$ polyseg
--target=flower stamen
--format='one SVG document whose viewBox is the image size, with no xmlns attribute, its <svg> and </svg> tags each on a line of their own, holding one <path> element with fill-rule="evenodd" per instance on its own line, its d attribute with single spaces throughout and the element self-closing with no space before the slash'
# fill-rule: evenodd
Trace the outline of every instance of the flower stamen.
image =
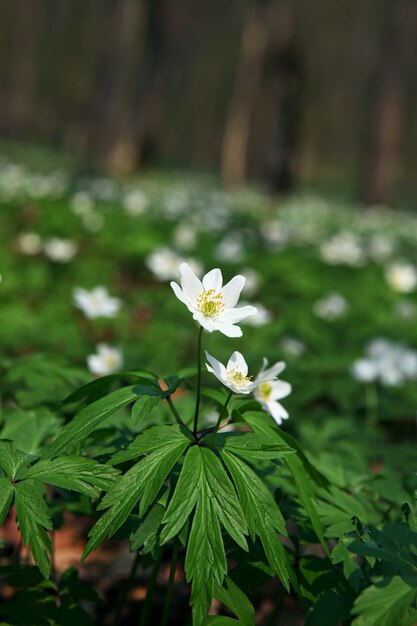
<svg viewBox="0 0 417 626">
<path fill-rule="evenodd" d="M 213 289 L 203 291 L 198 297 L 197 300 L 197 308 L 205 317 L 214 318 L 224 312 L 224 306 L 222 294 L 215 291 L 214 289 Z"/>
<path fill-rule="evenodd" d="M 272 386 L 267 382 L 263 382 L 259 387 L 259 394 L 263 400 L 268 400 L 272 392 Z"/>
<path fill-rule="evenodd" d="M 233 368 L 227 372 L 228 378 L 234 384 L 239 387 L 245 386 L 247 384 L 251 382 L 251 375 L 250 377 L 244 376 L 241 371 L 240 371 L 235 368 Z"/>
</svg>

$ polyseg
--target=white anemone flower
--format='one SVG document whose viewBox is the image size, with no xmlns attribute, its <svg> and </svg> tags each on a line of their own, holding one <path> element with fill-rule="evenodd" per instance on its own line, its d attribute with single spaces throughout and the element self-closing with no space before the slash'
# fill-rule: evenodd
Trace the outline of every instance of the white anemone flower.
<svg viewBox="0 0 417 626">
<path fill-rule="evenodd" d="M 175 282 L 170 283 L 173 290 L 178 299 L 185 304 L 195 320 L 204 328 L 210 332 L 218 330 L 228 337 L 242 337 L 242 331 L 237 324 L 250 315 L 256 315 L 257 309 L 251 305 L 235 308 L 245 283 L 245 278 L 239 274 L 223 286 L 223 278 L 220 269 L 216 268 L 207 273 L 201 282 L 187 263 L 182 263 L 179 268 L 181 281 L 181 287 Z"/>
<path fill-rule="evenodd" d="M 103 317 L 112 318 L 117 314 L 120 309 L 122 304 L 120 298 L 110 297 L 106 287 L 98 286 L 90 291 L 78 287 L 73 290 L 73 297 L 75 305 L 80 309 L 88 319 L 94 319 L 98 317 Z"/>
<path fill-rule="evenodd" d="M 231 356 L 226 366 L 210 355 L 206 351 L 205 353 L 208 363 L 206 363 L 207 370 L 215 375 L 218 380 L 236 394 L 248 394 L 263 383 L 271 380 L 276 377 L 274 367 L 259 373 L 255 381 L 252 381 L 248 374 L 248 366 L 242 354 L 236 351 Z"/>
<path fill-rule="evenodd" d="M 395 291 L 402 293 L 410 293 L 416 290 L 417 284 L 417 270 L 415 266 L 409 263 L 400 261 L 392 264 L 386 269 L 385 276 L 388 285 Z"/>
<path fill-rule="evenodd" d="M 112 347 L 104 343 L 97 344 L 96 354 L 89 355 L 87 358 L 87 364 L 90 372 L 98 376 L 103 376 L 111 374 L 117 371 L 122 367 L 123 361 L 123 357 L 122 352 L 118 348 Z"/>
<path fill-rule="evenodd" d="M 72 258 L 78 253 L 78 246 L 74 241 L 57 237 L 52 237 L 44 242 L 43 249 L 46 256 L 52 261 L 59 263 L 66 263 L 72 260 Z"/>
<path fill-rule="evenodd" d="M 271 368 L 267 369 L 268 361 L 264 359 L 263 365 L 255 381 L 256 384 L 261 378 L 263 382 L 255 389 L 254 394 L 255 399 L 261 404 L 262 408 L 272 416 L 277 425 L 281 425 L 283 419 L 288 419 L 289 415 L 285 408 L 278 401 L 288 396 L 292 390 L 291 384 L 285 381 L 279 380 L 274 380 L 281 372 L 285 367 L 285 363 L 281 362 L 275 363 Z M 265 376 L 269 379 L 265 382 Z"/>
</svg>

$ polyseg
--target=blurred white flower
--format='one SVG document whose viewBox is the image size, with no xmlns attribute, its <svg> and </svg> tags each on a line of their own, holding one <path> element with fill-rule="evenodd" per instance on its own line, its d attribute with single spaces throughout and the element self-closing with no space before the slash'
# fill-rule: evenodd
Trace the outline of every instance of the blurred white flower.
<svg viewBox="0 0 417 626">
<path fill-rule="evenodd" d="M 75 288 L 73 291 L 73 297 L 75 305 L 82 310 L 85 316 L 89 319 L 94 319 L 98 317 L 102 317 L 113 318 L 120 309 L 122 304 L 120 299 L 114 297 L 110 297 L 107 288 L 102 286 L 98 286 L 90 291 L 80 288 Z"/>
<path fill-rule="evenodd" d="M 178 268 L 181 262 L 181 259 L 177 253 L 177 252 L 167 247 L 162 247 L 157 249 L 147 257 L 145 262 L 147 266 L 157 279 L 161 281 L 166 281 L 178 277 Z"/>
<path fill-rule="evenodd" d="M 54 237 L 45 241 L 43 245 L 43 250 L 46 256 L 52 261 L 59 263 L 67 263 L 72 260 L 78 251 L 78 247 L 75 241 Z"/>
<path fill-rule="evenodd" d="M 388 284 L 393 290 L 402 293 L 409 293 L 414 291 L 417 286 L 417 270 L 415 266 L 406 262 L 396 262 L 387 267 L 385 273 L 385 277 Z"/>
<path fill-rule="evenodd" d="M 250 316 L 242 322 L 250 326 L 259 327 L 265 325 L 271 322 L 273 318 L 272 313 L 263 306 L 263 304 L 257 303 L 253 303 L 257 310 L 257 313 Z M 246 305 L 247 303 L 242 301 L 241 305 Z"/>
<path fill-rule="evenodd" d="M 373 382 L 377 378 L 378 374 L 378 368 L 377 363 L 370 359 L 363 358 L 356 360 L 353 364 L 352 369 L 352 373 L 355 379 L 360 382 L 367 383 Z"/>
<path fill-rule="evenodd" d="M 193 249 L 196 243 L 196 239 L 197 235 L 195 227 L 186 222 L 183 222 L 178 225 L 173 234 L 173 241 L 177 247 L 183 250 L 189 250 Z"/>
<path fill-rule="evenodd" d="M 387 260 L 394 252 L 395 246 L 392 239 L 386 235 L 376 234 L 371 237 L 369 244 L 369 255 L 374 261 L 378 262 L 382 262 Z"/>
<path fill-rule="evenodd" d="M 121 369 L 123 362 L 123 356 L 121 350 L 103 343 L 100 343 L 96 348 L 96 353 L 88 356 L 87 359 L 87 363 L 89 371 L 97 376 L 103 376 L 111 374 Z"/>
<path fill-rule="evenodd" d="M 231 356 L 226 367 L 206 351 L 205 354 L 209 364 L 206 363 L 207 370 L 215 375 L 218 380 L 232 391 L 239 394 L 248 394 L 266 381 L 270 381 L 276 377 L 275 370 L 280 369 L 275 366 L 265 371 L 259 373 L 255 381 L 251 381 L 251 377 L 248 377 L 248 366 L 242 354 L 236 351 Z M 275 364 L 280 366 L 284 364 Z"/>
<path fill-rule="evenodd" d="M 263 365 L 255 381 L 255 383 L 262 378 L 263 382 L 254 390 L 254 397 L 261 405 L 264 410 L 270 414 L 278 425 L 281 425 L 282 421 L 290 416 L 278 400 L 285 398 L 291 393 L 292 387 L 288 382 L 279 380 L 273 380 L 282 372 L 286 365 L 282 362 L 275 363 L 271 368 L 267 369 L 268 363 L 267 359 L 264 359 Z M 264 382 L 265 376 L 274 378 Z"/>
<path fill-rule="evenodd" d="M 245 277 L 246 281 L 244 288 L 244 293 L 247 297 L 251 297 L 258 291 L 261 284 L 261 277 L 260 273 L 255 270 L 251 268 L 246 268 L 242 270 L 242 275 Z"/>
<path fill-rule="evenodd" d="M 162 247 L 157 249 L 151 254 L 147 258 L 145 262 L 148 268 L 159 281 L 166 281 L 174 278 L 179 279 L 179 266 L 185 261 L 191 268 L 194 273 L 199 276 L 203 273 L 203 268 L 200 262 L 192 258 L 185 260 L 173 249 L 166 247 Z"/>
<path fill-rule="evenodd" d="M 296 338 L 288 336 L 282 338 L 279 345 L 280 345 L 281 350 L 290 356 L 297 357 L 301 356 L 306 350 L 306 347 L 304 343 Z"/>
<path fill-rule="evenodd" d="M 72 197 L 70 201 L 70 207 L 73 213 L 78 216 L 84 216 L 88 214 L 93 210 L 95 205 L 94 200 L 88 193 L 81 191 L 75 193 Z"/>
<path fill-rule="evenodd" d="M 365 357 L 355 361 L 352 367 L 352 373 L 357 380 L 367 383 L 378 379 L 384 386 L 397 386 L 406 382 L 417 378 L 417 352 L 413 351 L 402 344 L 390 341 L 383 338 L 379 338 L 372 341 L 366 346 Z"/>
<path fill-rule="evenodd" d="M 339 293 L 334 292 L 315 302 L 313 306 L 314 313 L 319 317 L 328 321 L 333 321 L 344 315 L 348 308 L 348 304 L 345 298 Z"/>
<path fill-rule="evenodd" d="M 238 275 L 223 286 L 223 279 L 221 271 L 217 268 L 212 270 L 203 277 L 202 281 L 195 275 L 191 267 L 186 263 L 182 263 L 179 268 L 181 280 L 181 287 L 175 282 L 170 283 L 173 290 L 178 299 L 185 304 L 195 320 L 204 328 L 210 332 L 218 330 L 229 337 L 240 337 L 242 333 L 240 326 L 235 325 L 248 316 L 256 314 L 257 310 L 252 306 L 236 307 L 241 292 L 245 283 L 245 277 Z"/>
<path fill-rule="evenodd" d="M 134 188 L 127 191 L 124 196 L 122 202 L 125 213 L 130 216 L 135 217 L 143 214 L 146 212 L 148 205 L 148 198 L 144 191 L 138 188 Z"/>
<path fill-rule="evenodd" d="M 243 242 L 241 235 L 238 233 L 233 233 L 226 236 L 217 246 L 215 250 L 215 254 L 220 260 L 233 263 L 237 263 L 241 261 L 244 255 Z"/>
<path fill-rule="evenodd" d="M 320 252 L 322 260 L 329 264 L 334 265 L 342 264 L 354 267 L 360 266 L 364 264 L 366 259 L 358 238 L 352 233 L 347 231 L 336 234 L 320 246 Z"/>
<path fill-rule="evenodd" d="M 281 249 L 288 243 L 289 239 L 289 234 L 288 229 L 284 223 L 277 221 L 270 221 L 266 222 L 263 222 L 260 227 L 260 231 L 263 238 L 268 245 L 272 249 Z"/>
<path fill-rule="evenodd" d="M 30 232 L 26 233 L 20 233 L 16 240 L 16 244 L 19 251 L 24 254 L 30 256 L 38 254 L 42 249 L 42 242 L 40 236 L 35 233 Z"/>
</svg>

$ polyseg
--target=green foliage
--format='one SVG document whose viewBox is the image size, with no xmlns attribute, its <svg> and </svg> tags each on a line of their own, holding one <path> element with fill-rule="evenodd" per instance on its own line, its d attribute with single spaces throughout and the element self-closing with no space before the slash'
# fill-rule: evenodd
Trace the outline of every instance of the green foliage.
<svg viewBox="0 0 417 626">
<path fill-rule="evenodd" d="M 104 497 L 98 508 L 107 510 L 89 533 L 89 540 L 82 555 L 84 559 L 107 537 L 111 537 L 127 519 L 135 505 L 139 502 L 139 516 L 143 516 L 158 494 L 167 476 L 186 448 L 189 444 L 189 439 L 185 437 L 177 426 L 165 427 L 161 426 L 152 429 L 155 436 L 155 441 L 147 435 L 142 435 L 145 441 L 137 446 L 138 456 L 147 453 L 145 457 L 137 463 L 120 478 Z"/>
<path fill-rule="evenodd" d="M 211 625 L 218 626 L 254 626 L 255 622 L 255 612 L 253 607 L 245 595 L 233 581 L 230 577 L 226 577 L 222 586 L 215 585 L 214 596 L 219 600 L 228 608 L 235 613 L 238 618 L 237 620 L 228 617 L 220 616 L 208 616 L 204 621 L 202 626 L 207 626 Z"/>
<path fill-rule="evenodd" d="M 0 602 L 0 619 L 13 626 L 27 626 L 28 614 L 34 626 L 90 625 L 98 615 L 96 605 L 90 618 L 81 607 L 83 599 L 98 604 L 72 571 L 50 575 L 51 532 L 66 522 L 65 511 L 88 517 L 93 525 L 83 557 L 109 537 L 128 539 L 144 570 L 152 567 L 170 541 L 179 547 L 192 588 L 194 624 L 253 626 L 265 582 L 278 575 L 280 595 L 291 588 L 305 612 L 305 626 L 376 625 L 404 626 L 416 622 L 416 517 L 412 502 L 416 492 L 414 433 L 417 387 L 407 379 L 399 386 L 363 385 L 351 376 L 352 362 L 363 354 L 368 341 L 381 335 L 416 347 L 415 293 L 399 294 L 385 284 L 386 267 L 396 256 L 378 260 L 372 251 L 382 237 L 398 256 L 414 262 L 416 217 L 387 211 L 366 213 L 306 195 L 275 201 L 249 189 L 227 194 L 204 181 L 185 182 L 161 175 L 141 179 L 139 188 L 149 207 L 138 218 L 125 211 L 125 199 L 137 182 L 76 180 L 58 197 L 32 197 L 29 186 L 4 198 L 4 178 L 0 175 L 0 260 L 2 300 L 0 330 L 3 355 L 0 361 L 0 524 L 10 522 L 15 511 L 24 544 L 29 544 L 39 570 L 11 562 L 9 542 L 0 542 L 1 557 L 0 580 L 15 589 L 7 604 Z M 190 433 L 195 407 L 196 368 L 178 369 L 195 356 L 194 337 L 189 312 L 170 295 L 167 284 L 153 277 L 148 255 L 158 246 L 169 246 L 178 257 L 193 256 L 207 268 L 216 266 L 230 236 L 241 251 L 221 264 L 225 278 L 252 269 L 259 274 L 254 299 L 265 304 L 274 322 L 245 330 L 239 345 L 255 378 L 263 357 L 288 362 L 285 376 L 295 391 L 283 402 L 291 417 L 280 428 L 252 397 L 236 396 L 227 405 L 231 430 L 213 433 L 213 426 L 228 396 L 225 389 L 203 387 L 210 379 L 204 371 L 198 434 Z M 73 306 L 73 287 L 93 288 L 98 278 L 124 303 L 116 318 L 87 319 Z M 91 380 L 84 365 L 87 357 L 102 340 L 122 346 L 127 370 Z M 334 236 L 346 233 L 359 247 L 363 265 L 325 263 L 323 251 Z M 79 252 L 70 263 L 57 263 L 45 256 L 44 241 L 56 235 L 75 240 Z M 315 302 L 336 289 L 348 299 L 348 309 L 339 319 L 327 320 L 316 315 Z M 86 195 L 104 227 L 93 234 L 84 228 L 84 217 L 73 212 L 78 188 Z M 234 343 L 214 332 L 204 336 L 209 352 L 226 359 Z M 19 235 L 32 230 L 41 237 L 42 247 L 32 256 L 24 256 Z M 302 354 L 285 352 L 285 336 L 302 340 Z M 227 615 L 206 616 L 212 597 L 219 599 Z M 181 229 L 192 231 L 191 244 L 181 247 Z M 102 183 L 113 190 L 107 200 L 97 191 Z M 12 560 L 20 558 L 17 545 Z M 135 367 L 139 362 L 152 370 Z"/>
<path fill-rule="evenodd" d="M 14 485 L 16 514 L 22 536 L 23 541 L 25 545 L 30 543 L 32 554 L 42 573 L 45 578 L 49 578 L 50 568 L 50 559 L 49 555 L 52 550 L 52 544 L 47 532 L 53 529 L 47 505 L 44 499 L 45 491 L 44 487 L 34 480 L 25 480 Z"/>
<path fill-rule="evenodd" d="M 247 549 L 246 538 L 247 526 L 243 512 L 235 491 L 220 461 L 210 449 L 194 445 L 187 452 L 178 483 L 163 519 L 165 525 L 161 538 L 161 542 L 166 542 L 180 531 L 195 507 L 195 511 L 188 540 L 185 567 L 187 580 L 192 582 L 191 604 L 193 608 L 193 624 L 201 624 L 209 607 L 213 593 L 216 584 L 221 585 L 227 572 L 226 557 L 221 532 L 221 523 L 227 532 L 243 549 Z"/>
<path fill-rule="evenodd" d="M 133 387 L 126 387 L 115 391 L 89 405 L 80 412 L 75 419 L 68 424 L 61 432 L 57 439 L 46 450 L 43 455 L 44 458 L 52 458 L 61 454 L 79 442 L 82 441 L 97 428 L 108 418 L 120 409 L 135 401 L 136 394 Z"/>
</svg>

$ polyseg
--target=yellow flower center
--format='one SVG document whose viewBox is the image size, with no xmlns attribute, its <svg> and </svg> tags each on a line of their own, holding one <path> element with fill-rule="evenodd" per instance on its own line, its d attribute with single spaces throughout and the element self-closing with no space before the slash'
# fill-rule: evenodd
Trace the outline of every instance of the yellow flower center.
<svg viewBox="0 0 417 626">
<path fill-rule="evenodd" d="M 270 397 L 272 390 L 272 386 L 267 382 L 263 382 L 259 387 L 259 392 L 261 397 L 266 400 Z"/>
<path fill-rule="evenodd" d="M 197 308 L 202 312 L 205 317 L 213 318 L 215 317 L 224 311 L 223 297 L 222 297 L 221 293 L 216 292 L 214 289 L 209 289 L 211 290 L 204 291 L 198 296 L 197 301 Z"/>
<path fill-rule="evenodd" d="M 227 372 L 229 381 L 233 382 L 236 386 L 241 387 L 239 386 L 244 386 L 249 383 L 250 383 L 252 377 L 245 377 L 241 372 L 236 369 L 232 369 Z"/>
</svg>

